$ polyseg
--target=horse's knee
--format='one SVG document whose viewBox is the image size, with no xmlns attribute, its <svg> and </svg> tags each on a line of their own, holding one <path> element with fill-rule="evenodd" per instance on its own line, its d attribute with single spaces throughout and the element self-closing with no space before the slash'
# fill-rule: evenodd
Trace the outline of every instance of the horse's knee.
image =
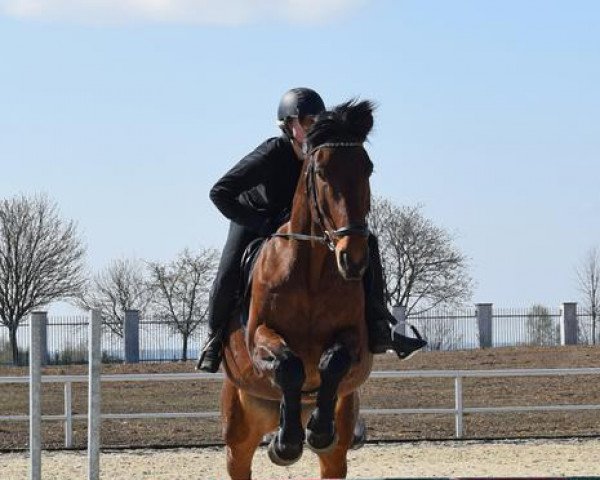
<svg viewBox="0 0 600 480">
<path fill-rule="evenodd" d="M 348 349 L 343 344 L 337 344 L 324 352 L 319 363 L 319 370 L 321 375 L 322 381 L 327 382 L 335 381 L 341 379 L 348 371 L 352 362 L 352 357 Z"/>
<path fill-rule="evenodd" d="M 305 371 L 301 359 L 288 349 L 286 349 L 279 354 L 275 360 L 274 373 L 275 382 L 278 384 L 283 391 L 300 389 L 305 381 Z"/>
</svg>

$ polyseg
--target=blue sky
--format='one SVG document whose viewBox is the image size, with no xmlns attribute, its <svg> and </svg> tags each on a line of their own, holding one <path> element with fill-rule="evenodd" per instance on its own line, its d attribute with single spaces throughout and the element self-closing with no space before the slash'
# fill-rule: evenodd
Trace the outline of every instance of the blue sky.
<svg viewBox="0 0 600 480">
<path fill-rule="evenodd" d="M 118 256 L 167 261 L 185 247 L 222 246 L 228 225 L 208 199 L 208 191 L 221 174 L 264 139 L 277 134 L 275 114 L 279 98 L 288 88 L 307 85 L 319 91 L 330 106 L 354 96 L 376 100 L 379 106 L 369 152 L 377 167 L 372 184 L 374 191 L 404 205 L 422 204 L 425 215 L 454 234 L 458 245 L 470 259 L 472 275 L 478 284 L 472 301 L 493 302 L 500 306 L 526 306 L 538 301 L 553 306 L 563 301 L 577 300 L 574 269 L 586 250 L 600 241 L 600 3 L 593 1 L 455 1 L 279 0 L 200 2 L 177 0 L 87 2 L 63 0 L 0 0 L 0 197 L 43 191 L 58 202 L 63 216 L 77 220 L 87 244 L 89 267 L 99 269 Z"/>
</svg>

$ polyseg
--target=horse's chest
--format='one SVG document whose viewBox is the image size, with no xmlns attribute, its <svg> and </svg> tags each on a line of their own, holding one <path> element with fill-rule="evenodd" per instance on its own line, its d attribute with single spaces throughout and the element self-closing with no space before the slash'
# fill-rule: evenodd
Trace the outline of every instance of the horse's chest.
<svg viewBox="0 0 600 480">
<path fill-rule="evenodd" d="M 344 318 L 351 322 L 357 316 L 362 315 L 364 308 L 364 302 L 361 285 L 359 289 L 353 286 L 349 288 L 327 288 L 314 292 L 305 289 L 293 288 L 289 290 L 271 294 L 270 302 L 273 316 L 286 321 L 296 321 L 306 325 L 321 326 L 324 322 L 329 323 L 333 318 L 345 323 Z"/>
<path fill-rule="evenodd" d="M 253 294 L 257 294 L 257 320 L 273 325 L 285 325 L 286 329 L 303 329 L 310 328 L 316 331 L 331 329 L 331 325 L 339 325 L 343 328 L 359 321 L 364 316 L 364 303 L 362 282 L 349 282 L 342 279 L 337 269 L 334 256 L 315 274 L 309 267 L 309 260 L 292 256 L 279 256 L 280 261 L 276 263 L 273 257 L 274 250 L 264 251 L 263 268 L 255 278 L 255 288 Z M 266 268 L 268 264 L 272 268 Z"/>
</svg>

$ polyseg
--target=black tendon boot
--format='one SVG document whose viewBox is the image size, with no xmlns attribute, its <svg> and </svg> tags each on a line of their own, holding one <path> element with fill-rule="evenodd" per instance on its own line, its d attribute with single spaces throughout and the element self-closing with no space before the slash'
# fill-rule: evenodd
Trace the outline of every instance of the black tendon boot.
<svg viewBox="0 0 600 480">
<path fill-rule="evenodd" d="M 199 359 L 196 366 L 196 369 L 207 373 L 213 373 L 217 372 L 222 361 L 223 339 L 223 329 L 215 332 L 210 332 L 209 337 L 203 348 Z"/>
</svg>

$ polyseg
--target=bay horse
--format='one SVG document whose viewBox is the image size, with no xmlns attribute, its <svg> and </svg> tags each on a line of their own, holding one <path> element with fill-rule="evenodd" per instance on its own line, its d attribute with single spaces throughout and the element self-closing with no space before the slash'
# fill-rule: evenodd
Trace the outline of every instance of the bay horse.
<svg viewBox="0 0 600 480">
<path fill-rule="evenodd" d="M 367 217 L 370 207 L 370 177 L 373 167 L 363 145 L 373 125 L 373 106 L 372 102 L 352 100 L 320 115 L 308 133 L 308 149 L 294 196 L 290 219 L 262 246 L 253 271 L 248 323 L 245 329 L 237 322 L 232 322 L 224 348 L 224 367 L 226 374 L 221 397 L 221 406 L 228 472 L 232 480 L 250 480 L 252 458 L 264 435 L 276 430 L 268 447 L 268 456 L 276 465 L 289 466 L 301 457 L 304 443 L 319 456 L 321 478 L 345 478 L 347 473 L 347 451 L 352 445 L 359 408 L 358 388 L 370 375 L 373 355 L 369 352 L 362 277 L 368 265 L 368 236 Z"/>
</svg>

